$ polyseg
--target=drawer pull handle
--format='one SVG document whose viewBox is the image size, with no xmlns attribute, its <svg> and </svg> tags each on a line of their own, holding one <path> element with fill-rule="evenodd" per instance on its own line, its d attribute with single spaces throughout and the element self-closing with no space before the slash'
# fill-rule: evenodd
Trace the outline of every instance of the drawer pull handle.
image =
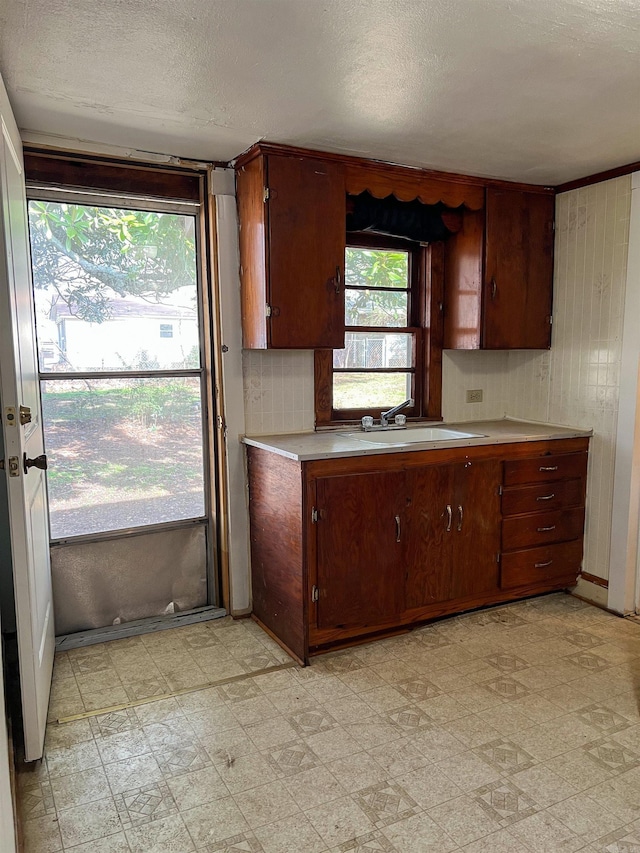
<svg viewBox="0 0 640 853">
<path fill-rule="evenodd" d="M 555 530 L 556 526 L 557 525 L 550 525 L 552 526 L 540 527 L 537 528 L 537 532 L 547 532 Z"/>
<path fill-rule="evenodd" d="M 457 526 L 457 530 L 459 533 L 462 529 L 463 521 L 463 509 L 462 505 L 458 505 L 458 512 L 459 518 Z"/>
<path fill-rule="evenodd" d="M 541 466 L 539 469 L 540 472 L 548 472 L 557 471 L 558 469 L 558 465 L 554 465 L 556 466 Z"/>
<path fill-rule="evenodd" d="M 446 507 L 447 523 L 446 532 L 450 532 L 451 531 L 452 521 L 452 509 L 451 505 L 447 504 Z"/>
<path fill-rule="evenodd" d="M 551 493 L 551 494 L 543 496 L 538 496 L 535 501 L 545 501 L 553 499 L 555 497 L 555 493 Z"/>
<path fill-rule="evenodd" d="M 396 514 L 395 518 L 396 526 L 396 542 L 400 543 L 401 539 L 401 525 L 400 516 Z"/>
<path fill-rule="evenodd" d="M 534 566 L 536 569 L 550 566 L 554 560 L 550 560 L 545 562 L 535 563 Z"/>
</svg>

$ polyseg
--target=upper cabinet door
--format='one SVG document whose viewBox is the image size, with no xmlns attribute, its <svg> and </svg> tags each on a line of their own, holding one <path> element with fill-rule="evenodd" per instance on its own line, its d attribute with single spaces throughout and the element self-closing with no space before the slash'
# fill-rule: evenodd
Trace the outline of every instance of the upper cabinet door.
<svg viewBox="0 0 640 853">
<path fill-rule="evenodd" d="M 485 279 L 484 283 L 482 347 L 486 349 L 541 349 L 550 347 L 553 264 L 553 240 L 554 196 L 518 190 L 487 188 L 486 205 Z"/>
<path fill-rule="evenodd" d="M 269 298 L 271 314 L 268 330 L 268 346 L 275 348 L 342 348 L 344 344 L 344 265 L 346 234 L 346 196 L 342 165 L 333 162 L 269 155 L 267 159 Z"/>
</svg>

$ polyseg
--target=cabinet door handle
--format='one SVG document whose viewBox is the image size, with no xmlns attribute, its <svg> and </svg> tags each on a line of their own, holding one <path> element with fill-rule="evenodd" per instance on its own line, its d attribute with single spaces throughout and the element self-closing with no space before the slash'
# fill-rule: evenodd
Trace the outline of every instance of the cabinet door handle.
<svg viewBox="0 0 640 853">
<path fill-rule="evenodd" d="M 446 532 L 450 532 L 451 531 L 452 523 L 452 509 L 451 505 L 447 504 L 446 507 L 447 523 Z"/>
<path fill-rule="evenodd" d="M 537 532 L 547 532 L 555 530 L 556 526 L 557 525 L 550 525 L 552 526 L 540 527 L 537 528 Z"/>
<path fill-rule="evenodd" d="M 491 292 L 491 300 L 495 300 L 497 293 L 497 284 L 495 278 L 496 277 L 492 277 L 490 282 Z"/>
<path fill-rule="evenodd" d="M 340 295 L 341 289 L 341 282 L 342 284 L 341 275 L 341 271 L 340 266 L 336 266 L 335 287 L 335 293 Z"/>
<path fill-rule="evenodd" d="M 541 568 L 550 566 L 554 560 L 550 560 L 545 562 L 535 563 L 534 566 L 536 568 Z"/>
<path fill-rule="evenodd" d="M 401 523 L 400 516 L 396 514 L 395 518 L 396 528 L 396 542 L 400 543 L 401 539 Z"/>
<path fill-rule="evenodd" d="M 557 471 L 558 469 L 558 465 L 554 465 L 556 466 L 541 466 L 539 469 L 540 472 L 548 472 Z"/>
<path fill-rule="evenodd" d="M 551 494 L 543 496 L 538 496 L 535 501 L 545 501 L 553 499 L 555 497 L 555 493 L 551 493 Z"/>
<path fill-rule="evenodd" d="M 457 530 L 459 533 L 462 529 L 463 519 L 463 509 L 462 505 L 458 505 L 458 515 L 459 517 L 457 526 Z"/>
</svg>

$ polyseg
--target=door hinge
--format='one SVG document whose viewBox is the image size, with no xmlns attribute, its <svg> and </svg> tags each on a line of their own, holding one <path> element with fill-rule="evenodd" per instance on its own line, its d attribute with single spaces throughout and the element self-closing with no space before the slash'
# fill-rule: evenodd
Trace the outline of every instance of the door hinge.
<svg viewBox="0 0 640 853">
<path fill-rule="evenodd" d="M 552 325 L 553 323 L 553 315 L 549 315 L 549 325 Z"/>
<path fill-rule="evenodd" d="M 264 187 L 263 190 L 263 202 L 266 202 L 270 197 L 270 191 L 268 187 Z"/>
<path fill-rule="evenodd" d="M 313 603 L 318 602 L 319 598 L 319 591 L 317 586 L 313 584 L 312 588 L 312 592 L 311 597 Z"/>
<path fill-rule="evenodd" d="M 267 303 L 265 307 L 265 311 L 266 317 L 271 317 L 272 313 L 272 311 L 271 306 Z"/>
<path fill-rule="evenodd" d="M 9 456 L 7 462 L 8 460 L 8 468 L 10 477 L 20 477 L 20 462 L 18 456 Z M 2 468 L 5 469 L 5 460 L 2 460 Z"/>
<path fill-rule="evenodd" d="M 319 519 L 319 515 L 318 510 L 314 507 L 312 508 L 311 517 L 312 523 L 317 523 Z"/>
</svg>

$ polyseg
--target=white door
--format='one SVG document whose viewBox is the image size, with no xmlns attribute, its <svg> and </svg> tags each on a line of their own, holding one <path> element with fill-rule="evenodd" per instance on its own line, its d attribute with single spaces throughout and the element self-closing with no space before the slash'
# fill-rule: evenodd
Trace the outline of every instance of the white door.
<svg viewBox="0 0 640 853">
<path fill-rule="evenodd" d="M 21 142 L 4 85 L 0 80 L 0 279 L 0 397 L 5 450 L 4 474 L 7 483 L 17 623 L 18 647 L 26 761 L 32 761 L 42 757 L 55 647 L 46 493 L 44 472 L 31 463 L 44 453 L 38 379 L 27 216 Z"/>
</svg>

